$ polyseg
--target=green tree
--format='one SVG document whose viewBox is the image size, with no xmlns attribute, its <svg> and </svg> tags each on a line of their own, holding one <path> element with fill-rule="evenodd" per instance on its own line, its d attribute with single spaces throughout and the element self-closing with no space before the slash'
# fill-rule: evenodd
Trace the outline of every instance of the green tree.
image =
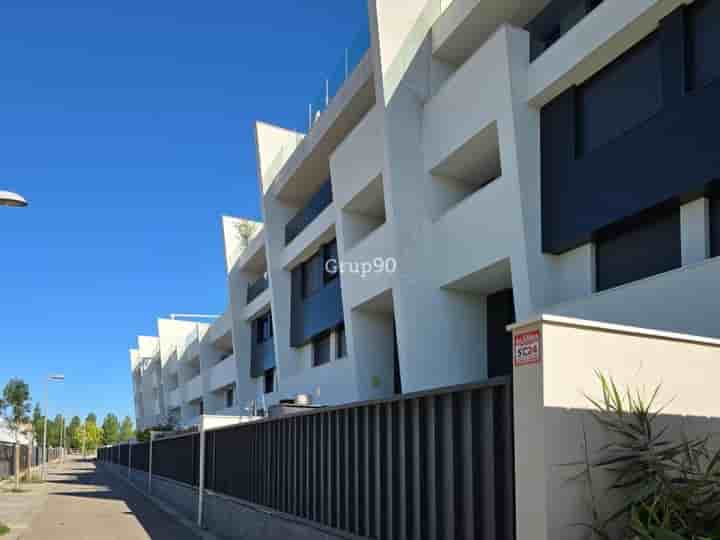
<svg viewBox="0 0 720 540">
<path fill-rule="evenodd" d="M 88 414 L 85 420 L 86 423 L 91 423 L 97 425 L 97 418 L 95 414 L 95 413 L 92 412 Z"/>
<path fill-rule="evenodd" d="M 133 423 L 132 419 L 128 416 L 126 416 L 123 421 L 120 428 L 120 432 L 119 441 L 128 441 L 134 437 L 135 435 L 133 427 Z"/>
<path fill-rule="evenodd" d="M 63 423 L 63 419 L 62 415 L 58 414 L 54 419 L 48 421 L 48 446 L 51 447 L 57 448 L 61 446 L 61 435 Z"/>
<path fill-rule="evenodd" d="M 34 436 L 39 445 L 42 440 L 44 427 L 44 417 L 41 410 L 39 402 L 35 404 L 32 415 L 32 423 Z"/>
<path fill-rule="evenodd" d="M 103 434 L 103 443 L 107 445 L 116 444 L 120 437 L 120 431 L 118 419 L 116 415 L 110 413 L 106 415 L 102 426 Z"/>
<path fill-rule="evenodd" d="M 80 448 L 76 443 L 76 433 L 82 424 L 81 420 L 78 416 L 74 416 L 71 420 L 68 426 L 67 434 L 67 438 L 70 448 L 76 450 Z"/>
<path fill-rule="evenodd" d="M 22 426 L 30 421 L 29 415 L 30 409 L 30 395 L 29 386 L 21 379 L 13 378 L 8 382 L 3 391 L 3 395 L 0 401 L 0 414 L 6 418 L 7 425 L 13 435 L 15 446 L 15 481 L 16 489 L 19 489 L 20 479 L 20 468 L 19 457 L 20 453 L 19 442 L 19 436 Z"/>
<path fill-rule="evenodd" d="M 103 438 L 103 430 L 91 422 L 85 422 L 77 429 L 73 443 L 78 448 L 82 450 L 86 453 L 89 451 L 94 451 L 102 444 Z"/>
</svg>

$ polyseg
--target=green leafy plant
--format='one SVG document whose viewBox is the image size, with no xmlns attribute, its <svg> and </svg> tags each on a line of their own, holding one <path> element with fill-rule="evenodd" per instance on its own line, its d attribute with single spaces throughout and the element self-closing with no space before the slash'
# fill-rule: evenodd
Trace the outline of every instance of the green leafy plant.
<svg viewBox="0 0 720 540">
<path fill-rule="evenodd" d="M 622 520 L 626 525 L 624 538 L 628 540 L 720 540 L 720 451 L 711 452 L 708 436 L 691 439 L 672 440 L 668 438 L 668 426 L 658 428 L 658 419 L 664 408 L 655 406 L 661 387 L 656 387 L 648 399 L 644 399 L 640 392 L 627 389 L 622 393 L 612 379 L 597 373 L 602 390 L 602 399 L 588 398 L 595 408 L 592 412 L 593 417 L 607 433 L 611 442 L 602 447 L 594 458 L 586 457 L 584 477 L 590 481 L 592 468 L 610 472 L 613 480 L 608 490 L 621 492 L 624 503 L 606 518 L 600 520 L 594 510 L 595 522 L 590 527 L 598 536 L 609 539 L 609 525 Z"/>
<path fill-rule="evenodd" d="M 2 536 L 7 534 L 10 532 L 10 528 L 6 525 L 4 523 L 0 522 L 0 536 Z"/>
</svg>

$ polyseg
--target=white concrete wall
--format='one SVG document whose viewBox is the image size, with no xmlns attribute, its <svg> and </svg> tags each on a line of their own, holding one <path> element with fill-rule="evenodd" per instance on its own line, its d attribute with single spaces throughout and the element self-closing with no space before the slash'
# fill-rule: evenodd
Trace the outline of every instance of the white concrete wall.
<svg viewBox="0 0 720 540">
<path fill-rule="evenodd" d="M 715 397 L 714 382 L 720 374 L 720 340 L 546 315 L 542 320 L 519 324 L 513 331 L 515 336 L 534 329 L 540 331 L 540 363 L 514 367 L 514 375 L 517 530 L 518 538 L 577 540 L 587 538 L 586 531 L 574 524 L 592 522 L 590 495 L 587 484 L 571 480 L 582 468 L 568 464 L 585 461 L 586 450 L 593 457 L 611 438 L 586 412 L 593 407 L 585 396 L 602 397 L 596 371 L 611 377 L 620 388 L 640 392 L 647 400 L 658 385 L 662 385 L 656 408 L 665 407 L 657 429 L 667 424 L 671 429 L 664 437 L 679 440 L 683 433 L 689 436 L 714 435 L 716 445 L 720 436 L 720 403 Z M 595 470 L 593 477 L 597 508 L 604 518 L 619 507 L 620 499 L 607 497 L 603 492 L 612 478 Z"/>
</svg>

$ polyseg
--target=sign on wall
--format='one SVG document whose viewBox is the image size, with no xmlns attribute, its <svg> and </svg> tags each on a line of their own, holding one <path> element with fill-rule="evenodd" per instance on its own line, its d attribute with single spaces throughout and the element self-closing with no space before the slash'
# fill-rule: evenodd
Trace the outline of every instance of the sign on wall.
<svg viewBox="0 0 720 540">
<path fill-rule="evenodd" d="M 523 366 L 541 363 L 540 340 L 540 329 L 527 331 L 521 332 L 513 336 L 514 353 L 513 357 L 515 366 Z"/>
</svg>

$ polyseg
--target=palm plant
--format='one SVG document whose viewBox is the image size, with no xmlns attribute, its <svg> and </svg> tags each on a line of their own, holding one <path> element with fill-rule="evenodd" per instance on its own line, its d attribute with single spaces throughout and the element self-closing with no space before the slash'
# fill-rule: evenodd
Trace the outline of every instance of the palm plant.
<svg viewBox="0 0 720 540">
<path fill-rule="evenodd" d="M 589 526 L 600 536 L 609 540 L 608 528 L 611 524 L 623 519 L 627 524 L 624 538 L 631 540 L 699 540 L 720 539 L 720 451 L 710 452 L 709 436 L 691 439 L 672 440 L 668 438 L 668 426 L 658 428 L 658 419 L 664 408 L 655 406 L 661 387 L 656 387 L 649 399 L 644 399 L 639 391 L 620 391 L 612 379 L 597 373 L 602 389 L 602 398 L 598 400 L 588 397 L 594 408 L 592 416 L 608 434 L 611 442 L 602 447 L 595 458 L 587 457 L 585 476 L 589 481 L 592 468 L 610 472 L 613 480 L 608 490 L 622 492 L 624 503 L 609 516 Z"/>
</svg>

